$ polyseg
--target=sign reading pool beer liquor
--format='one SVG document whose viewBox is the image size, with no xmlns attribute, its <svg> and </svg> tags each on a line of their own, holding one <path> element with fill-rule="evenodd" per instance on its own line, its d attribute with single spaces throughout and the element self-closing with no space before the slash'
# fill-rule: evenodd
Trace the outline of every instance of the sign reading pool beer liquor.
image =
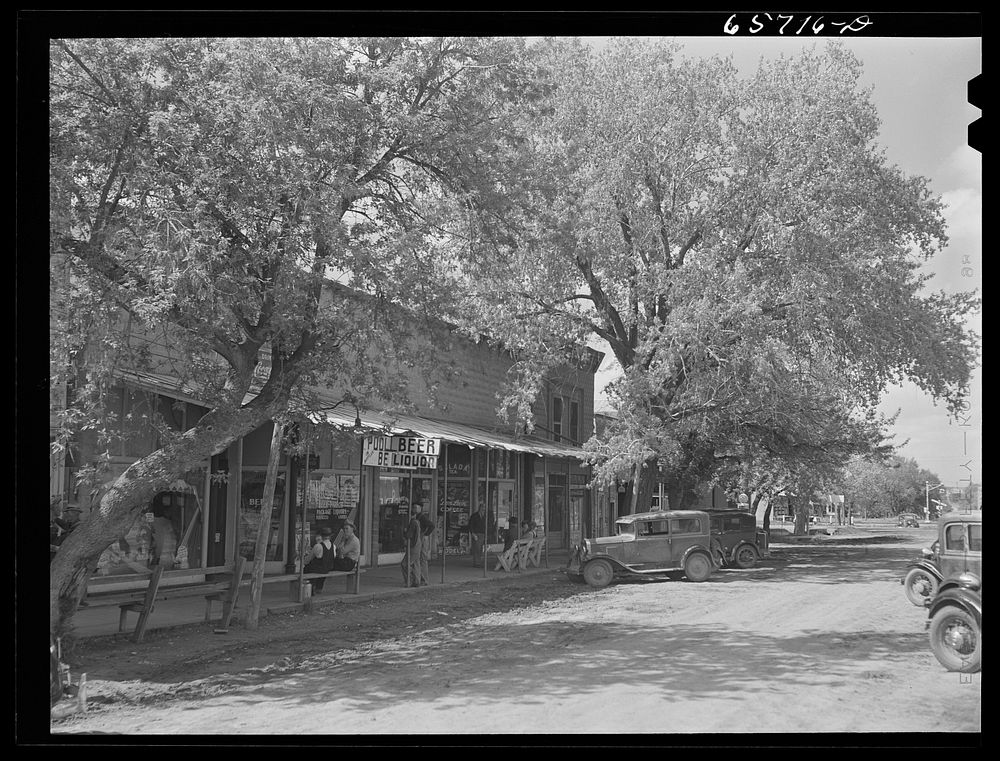
<svg viewBox="0 0 1000 761">
<path fill-rule="evenodd" d="M 367 438 L 364 443 L 363 465 L 400 469 L 437 468 L 440 440 L 415 436 L 392 436 Z"/>
</svg>

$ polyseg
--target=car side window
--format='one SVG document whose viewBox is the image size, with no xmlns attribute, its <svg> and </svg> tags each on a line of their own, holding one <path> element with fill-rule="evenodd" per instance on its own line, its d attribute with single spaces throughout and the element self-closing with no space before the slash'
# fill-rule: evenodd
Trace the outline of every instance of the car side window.
<svg viewBox="0 0 1000 761">
<path fill-rule="evenodd" d="M 671 532 L 675 534 L 698 533 L 701 531 L 699 518 L 693 517 L 691 518 L 679 518 L 671 519 L 670 524 Z"/>
<path fill-rule="evenodd" d="M 945 545 L 947 550 L 962 551 L 966 551 L 965 534 L 965 524 L 951 524 L 946 530 Z"/>
<path fill-rule="evenodd" d="M 738 532 L 742 529 L 741 522 L 741 518 L 738 516 L 727 517 L 725 523 L 725 531 L 730 532 Z"/>
<path fill-rule="evenodd" d="M 982 552 L 982 541 L 981 534 L 982 528 L 981 524 L 969 524 L 969 551 L 976 552 Z"/>
<path fill-rule="evenodd" d="M 650 533 L 653 535 L 664 535 L 668 534 L 668 522 L 664 519 L 659 521 L 652 521 L 650 524 Z"/>
</svg>

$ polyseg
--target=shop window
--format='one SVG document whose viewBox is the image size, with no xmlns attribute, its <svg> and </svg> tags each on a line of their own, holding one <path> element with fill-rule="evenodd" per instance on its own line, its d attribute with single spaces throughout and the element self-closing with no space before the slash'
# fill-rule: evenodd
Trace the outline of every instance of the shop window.
<svg viewBox="0 0 1000 761">
<path fill-rule="evenodd" d="M 438 475 L 441 480 L 446 474 L 448 478 L 469 478 L 471 474 L 471 461 L 472 451 L 468 446 L 447 444 L 444 448 L 444 452 L 438 459 Z"/>
<path fill-rule="evenodd" d="M 263 504 L 263 497 L 266 475 L 266 471 L 244 471 L 241 492 L 240 527 L 240 543 L 239 554 L 249 560 L 254 560 Z M 265 561 L 281 561 L 286 523 L 283 519 L 284 512 L 285 474 L 280 471 L 277 476 L 271 516 L 269 537 L 265 550 Z"/>
<path fill-rule="evenodd" d="M 554 441 L 561 441 L 563 429 L 563 398 L 555 395 L 552 399 L 552 417 L 550 427 Z"/>
</svg>

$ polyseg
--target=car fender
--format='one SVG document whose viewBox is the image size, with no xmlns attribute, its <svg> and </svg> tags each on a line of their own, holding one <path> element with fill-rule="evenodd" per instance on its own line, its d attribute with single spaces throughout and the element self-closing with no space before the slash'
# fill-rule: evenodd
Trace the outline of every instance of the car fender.
<svg viewBox="0 0 1000 761">
<path fill-rule="evenodd" d="M 905 577 L 914 569 L 920 569 L 927 572 L 939 582 L 943 581 L 943 576 L 936 564 L 931 561 L 921 559 L 908 564 L 901 583 L 905 583 Z"/>
<path fill-rule="evenodd" d="M 580 566 L 580 572 L 582 573 L 584 567 L 590 563 L 597 560 L 605 560 L 611 564 L 615 572 L 634 572 L 634 569 L 623 563 L 619 560 L 609 555 L 599 554 L 593 554 L 586 557 L 582 562 Z"/>
<path fill-rule="evenodd" d="M 719 567 L 709 547 L 702 545 L 694 545 L 685 551 L 681 559 L 680 565 L 683 568 L 689 556 L 695 553 L 701 553 L 707 555 L 709 559 L 713 569 L 718 569 Z"/>
<path fill-rule="evenodd" d="M 928 622 L 941 609 L 948 606 L 956 606 L 966 611 L 976 619 L 977 623 L 981 628 L 982 603 L 981 594 L 965 587 L 954 585 L 940 590 L 928 607 Z"/>
<path fill-rule="evenodd" d="M 755 552 L 758 558 L 762 557 L 762 553 L 757 545 L 748 541 L 742 540 L 733 547 L 728 559 L 732 561 L 734 560 L 739 549 L 745 546 L 751 547 Z"/>
</svg>

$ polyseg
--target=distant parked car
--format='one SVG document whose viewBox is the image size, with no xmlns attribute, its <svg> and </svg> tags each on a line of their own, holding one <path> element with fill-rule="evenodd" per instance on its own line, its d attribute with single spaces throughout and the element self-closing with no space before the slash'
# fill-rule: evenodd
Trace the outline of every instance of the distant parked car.
<svg viewBox="0 0 1000 761">
<path fill-rule="evenodd" d="M 978 511 L 967 513 L 947 513 L 938 520 L 939 546 L 938 563 L 944 579 L 933 598 L 928 600 L 928 620 L 926 627 L 929 632 L 930 644 L 936 658 L 948 671 L 975 672 L 981 670 L 982 598 L 982 513 Z"/>
<path fill-rule="evenodd" d="M 612 536 L 587 539 L 573 549 L 565 571 L 574 581 L 583 581 L 593 587 L 604 587 L 617 577 L 685 576 L 688 580 L 698 582 L 708 579 L 716 566 L 711 553 L 711 534 L 708 514 L 702 511 L 684 510 L 666 510 L 629 515 L 618 519 L 615 524 L 616 534 Z"/>
<path fill-rule="evenodd" d="M 914 513 L 906 513 L 901 513 L 898 515 L 897 526 L 902 527 L 920 528 L 919 516 Z"/>
<path fill-rule="evenodd" d="M 709 511 L 713 551 L 719 564 L 723 566 L 735 566 L 742 569 L 754 568 L 760 558 L 769 556 L 768 533 L 757 527 L 755 516 L 749 512 L 738 510 Z"/>
</svg>

